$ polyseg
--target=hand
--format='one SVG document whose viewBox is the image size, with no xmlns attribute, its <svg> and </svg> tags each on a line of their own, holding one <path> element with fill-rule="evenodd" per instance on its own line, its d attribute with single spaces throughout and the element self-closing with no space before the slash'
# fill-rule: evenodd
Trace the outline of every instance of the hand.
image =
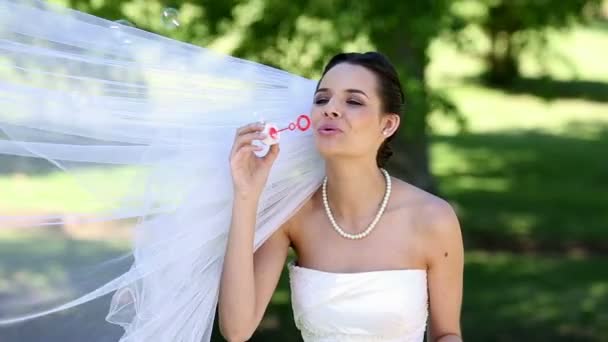
<svg viewBox="0 0 608 342">
<path fill-rule="evenodd" d="M 230 155 L 230 163 L 235 195 L 248 198 L 253 198 L 257 199 L 260 195 L 266 183 L 272 165 L 278 156 L 279 150 L 279 144 L 271 145 L 268 153 L 263 157 L 258 157 L 254 152 L 261 151 L 263 147 L 252 145 L 252 140 L 261 140 L 266 137 L 262 132 L 265 124 L 259 123 L 252 123 L 237 129 L 233 146 Z"/>
</svg>

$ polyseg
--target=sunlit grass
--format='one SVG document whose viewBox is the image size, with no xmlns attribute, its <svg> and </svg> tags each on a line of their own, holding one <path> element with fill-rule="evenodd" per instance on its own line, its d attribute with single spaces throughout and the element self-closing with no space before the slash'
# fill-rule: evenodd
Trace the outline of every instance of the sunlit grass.
<svg viewBox="0 0 608 342">
<path fill-rule="evenodd" d="M 43 228 L 42 231 L 31 229 L 0 230 L 0 292 L 17 296 L 30 296 L 35 295 L 37 299 L 50 298 L 67 293 L 75 280 L 74 275 L 85 274 L 86 268 L 120 255 L 128 251 L 128 241 L 118 238 L 106 237 L 102 240 L 75 240 L 69 234 L 57 229 Z"/>
<path fill-rule="evenodd" d="M 40 211 L 47 212 L 93 212 L 110 209 L 116 205 L 113 200 L 122 197 L 129 191 L 133 191 L 136 187 L 138 176 L 142 177 L 142 170 L 131 168 L 90 168 L 88 169 L 73 170 L 68 173 L 61 171 L 52 171 L 48 173 L 31 174 L 26 172 L 9 174 L 1 174 L 0 179 L 0 211 L 5 214 Z"/>
<path fill-rule="evenodd" d="M 608 261 L 604 256 L 584 259 L 574 257 L 554 256 L 538 257 L 520 256 L 508 253 L 468 252 L 465 270 L 465 287 L 463 313 L 463 327 L 469 340 L 482 341 L 537 341 L 600 341 L 608 332 L 608 326 L 604 324 L 608 318 L 608 311 L 604 310 L 608 302 L 608 269 L 604 266 Z"/>
<path fill-rule="evenodd" d="M 472 246 L 489 248 L 530 243 L 548 248 L 565 248 L 576 245 L 594 246 L 607 249 L 606 230 L 608 223 L 608 212 L 605 207 L 608 202 L 608 184 L 605 176 L 608 172 L 608 163 L 601 157 L 608 149 L 608 139 L 597 140 L 556 135 L 533 131 L 506 131 L 501 133 L 481 133 L 458 136 L 436 136 L 432 147 L 434 172 L 440 183 L 442 195 L 452 201 L 458 210 L 465 234 Z M 602 133 L 602 137 L 608 137 L 608 126 Z"/>
<path fill-rule="evenodd" d="M 456 52 L 447 41 L 436 41 L 431 52 L 432 64 L 427 73 L 432 86 L 445 91 L 459 107 L 468 122 L 468 131 L 461 135 L 454 122 L 435 112 L 431 117 L 432 135 L 432 169 L 438 180 L 442 195 L 454 203 L 461 221 L 467 248 L 462 326 L 467 341 L 599 341 L 608 336 L 608 267 L 608 259 L 593 250 L 606 247 L 608 221 L 608 164 L 605 157 L 608 146 L 608 102 L 602 92 L 608 79 L 605 57 L 608 53 L 608 32 L 599 28 L 578 28 L 570 33 L 551 33 L 552 50 L 570 60 L 571 65 L 558 58 L 542 60 L 543 66 L 528 52 L 521 66 L 525 77 L 534 79 L 523 89 L 506 90 L 486 88 L 471 77 L 483 70 L 479 60 Z M 18 290 L 43 293 L 69 280 L 65 270 L 79 262 L 95 263 L 128 250 L 127 240 L 110 238 L 103 241 L 77 241 L 65 232 L 54 235 L 0 229 L 0 291 Z M 0 174 L 0 212 L 95 211 L 107 208 L 137 176 L 133 170 L 82 169 L 76 179 L 61 172 L 26 174 Z M 274 294 L 264 322 L 252 341 L 297 341 L 298 337 L 291 311 L 287 273 L 283 272 L 278 289 Z M 151 13 L 161 11 L 161 2 L 133 1 L 128 13 L 137 21 L 153 26 L 161 25 Z M 554 94 L 544 92 L 546 84 L 535 81 L 544 71 L 555 80 L 582 79 L 596 83 L 575 85 L 564 96 L 562 83 Z M 180 21 L 201 21 L 198 29 L 205 30 L 201 15 L 185 6 L 180 13 Z M 216 42 L 217 47 L 230 50 L 239 38 L 237 30 L 225 40 Z M 295 50 L 284 56 L 297 65 L 307 62 Z M 523 247 L 529 254 L 491 251 Z M 176 38 L 185 37 L 179 32 L 166 32 Z M 136 6 L 148 6 L 147 12 L 137 11 Z M 584 249 L 571 251 L 572 247 Z"/>
<path fill-rule="evenodd" d="M 559 99 L 548 101 L 533 95 L 521 94 L 508 94 L 503 91 L 470 84 L 464 84 L 448 88 L 447 92 L 466 118 L 468 132 L 498 132 L 506 130 L 541 130 L 548 133 L 560 135 L 573 136 L 579 138 L 598 139 L 603 127 L 608 126 L 608 104 L 601 102 L 594 102 L 581 99 Z M 430 123 L 435 133 L 440 134 L 455 134 L 459 132 L 456 124 L 453 120 L 447 119 L 439 113 L 435 113 L 431 116 Z"/>
<path fill-rule="evenodd" d="M 582 245 L 594 248 L 608 248 L 605 237 L 608 224 L 608 185 L 606 178 L 608 167 L 604 157 L 608 148 L 608 70 L 602 57 L 608 53 L 608 33 L 605 27 L 578 27 L 570 32 L 552 32 L 549 36 L 551 58 L 539 59 L 530 51 L 523 56 L 522 65 L 523 79 L 504 89 L 486 87 L 474 77 L 484 68 L 480 60 L 458 52 L 448 40 L 436 40 L 431 50 L 432 62 L 427 73 L 432 86 L 445 92 L 458 107 L 467 123 L 463 132 L 455 121 L 435 111 L 429 118 L 433 133 L 431 153 L 433 174 L 437 177 L 442 194 L 458 209 L 467 243 L 478 248 L 515 247 L 559 249 Z M 479 38 L 478 47 L 484 48 L 485 41 Z"/>
<path fill-rule="evenodd" d="M 468 251 L 466 258 L 464 286 L 464 303 L 462 311 L 462 326 L 465 340 L 472 341 L 600 341 L 608 332 L 608 327 L 604 323 L 608 317 L 608 311 L 604 310 L 608 302 L 608 270 L 604 266 L 608 261 L 606 257 L 583 258 L 559 256 L 533 257 L 500 252 Z M 276 294 L 262 324 L 251 341 L 297 341 L 298 332 L 295 327 L 289 302 L 285 302 L 289 287 L 288 278 L 283 274 Z M 215 341 L 223 340 L 218 335 Z"/>
<path fill-rule="evenodd" d="M 578 26 L 568 31 L 552 31 L 548 36 L 548 45 L 540 49 L 532 48 L 525 50 L 520 65 L 523 74 L 532 77 L 537 77 L 543 75 L 549 75 L 553 78 L 562 80 L 579 79 L 603 81 L 608 80 L 608 68 L 606 68 L 605 56 L 608 55 L 608 36 L 605 22 L 589 26 Z M 457 83 L 464 77 L 477 76 L 483 69 L 482 61 L 469 48 L 469 53 L 465 54 L 459 51 L 451 40 L 445 38 L 435 40 L 431 46 L 430 53 L 432 62 L 427 71 L 427 75 L 432 86 L 441 87 L 447 83 Z M 474 28 L 470 33 L 475 39 L 473 45 L 477 51 L 485 51 L 489 46 L 487 39 Z"/>
</svg>

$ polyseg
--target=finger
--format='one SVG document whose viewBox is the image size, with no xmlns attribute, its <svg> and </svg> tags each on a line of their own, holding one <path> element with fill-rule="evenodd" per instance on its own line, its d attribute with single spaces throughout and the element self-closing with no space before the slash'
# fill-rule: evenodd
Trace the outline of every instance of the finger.
<svg viewBox="0 0 608 342">
<path fill-rule="evenodd" d="M 264 149 L 262 146 L 250 145 L 243 145 L 237 152 L 237 153 L 242 154 L 248 154 L 248 153 L 260 151 Z"/>
<path fill-rule="evenodd" d="M 254 140 L 261 140 L 263 139 L 267 136 L 261 132 L 249 132 L 251 133 L 244 134 L 240 136 L 237 136 L 232 148 L 231 153 L 232 154 L 236 153 L 242 146 L 251 145 Z"/>
<path fill-rule="evenodd" d="M 235 142 L 235 146 L 237 150 L 242 146 L 246 145 L 250 145 L 254 140 L 263 140 L 267 135 L 261 132 L 252 132 L 239 136 Z"/>
<path fill-rule="evenodd" d="M 230 161 L 231 164 L 235 163 L 239 163 L 241 162 L 246 158 L 253 152 L 258 152 L 263 150 L 263 147 L 254 145 L 245 145 L 239 149 L 231 156 Z"/>
<path fill-rule="evenodd" d="M 236 136 L 237 137 L 241 135 L 246 134 L 251 132 L 260 131 L 263 129 L 264 125 L 263 123 L 255 122 L 256 123 L 251 123 L 241 127 L 237 129 Z"/>
<path fill-rule="evenodd" d="M 264 161 L 271 164 L 275 161 L 278 156 L 280 149 L 278 142 L 277 144 L 270 145 L 270 148 L 268 152 L 264 157 Z"/>
</svg>

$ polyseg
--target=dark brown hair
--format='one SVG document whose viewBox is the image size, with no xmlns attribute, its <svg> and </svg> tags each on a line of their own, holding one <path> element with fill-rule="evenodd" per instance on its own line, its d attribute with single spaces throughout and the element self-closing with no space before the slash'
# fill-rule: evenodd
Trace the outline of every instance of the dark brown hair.
<svg viewBox="0 0 608 342">
<path fill-rule="evenodd" d="M 397 72 L 386 56 L 377 52 L 367 52 L 365 53 L 340 53 L 331 58 L 325 67 L 321 78 L 330 70 L 335 66 L 341 63 L 346 63 L 361 66 L 373 72 L 376 76 L 379 86 L 378 90 L 382 105 L 382 111 L 385 113 L 393 113 L 402 116 L 402 110 L 404 106 L 404 96 Z M 397 132 L 395 132 L 382 143 L 378 150 L 376 159 L 378 167 L 384 167 L 393 153 L 390 143 Z M 317 88 L 321 82 L 319 81 Z"/>
</svg>

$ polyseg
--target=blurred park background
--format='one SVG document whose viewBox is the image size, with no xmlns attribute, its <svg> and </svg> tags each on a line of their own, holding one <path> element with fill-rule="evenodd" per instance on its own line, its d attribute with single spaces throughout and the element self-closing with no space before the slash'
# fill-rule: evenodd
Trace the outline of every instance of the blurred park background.
<svg viewBox="0 0 608 342">
<path fill-rule="evenodd" d="M 465 239 L 466 259 L 462 325 L 465 341 L 608 341 L 608 1 L 596 0 L 376 0 L 372 1 L 316 0 L 217 0 L 213 1 L 107 0 L 57 0 L 53 2 L 156 33 L 235 56 L 253 60 L 311 78 L 318 78 L 327 59 L 337 52 L 378 50 L 388 55 L 399 71 L 408 103 L 390 172 L 449 200 L 457 210 Z M 42 283 L 52 268 L 38 268 L 39 274 L 19 273 L 19 264 L 49 259 L 69 246 L 25 234 L 0 232 L 0 290 L 30 282 Z M 62 191 L 66 179 L 54 174 L 24 176 L 5 168 L 0 174 L 0 212 L 33 211 L 50 206 L 75 208 L 78 204 L 77 195 L 66 194 L 63 203 L 49 203 L 45 193 Z M 264 319 L 252 341 L 297 341 L 301 339 L 292 319 L 287 277 L 285 273 Z M 74 257 L 102 258 L 106 245 L 91 244 L 90 249 L 72 251 Z M 110 248 L 126 248 L 113 243 Z"/>
</svg>

